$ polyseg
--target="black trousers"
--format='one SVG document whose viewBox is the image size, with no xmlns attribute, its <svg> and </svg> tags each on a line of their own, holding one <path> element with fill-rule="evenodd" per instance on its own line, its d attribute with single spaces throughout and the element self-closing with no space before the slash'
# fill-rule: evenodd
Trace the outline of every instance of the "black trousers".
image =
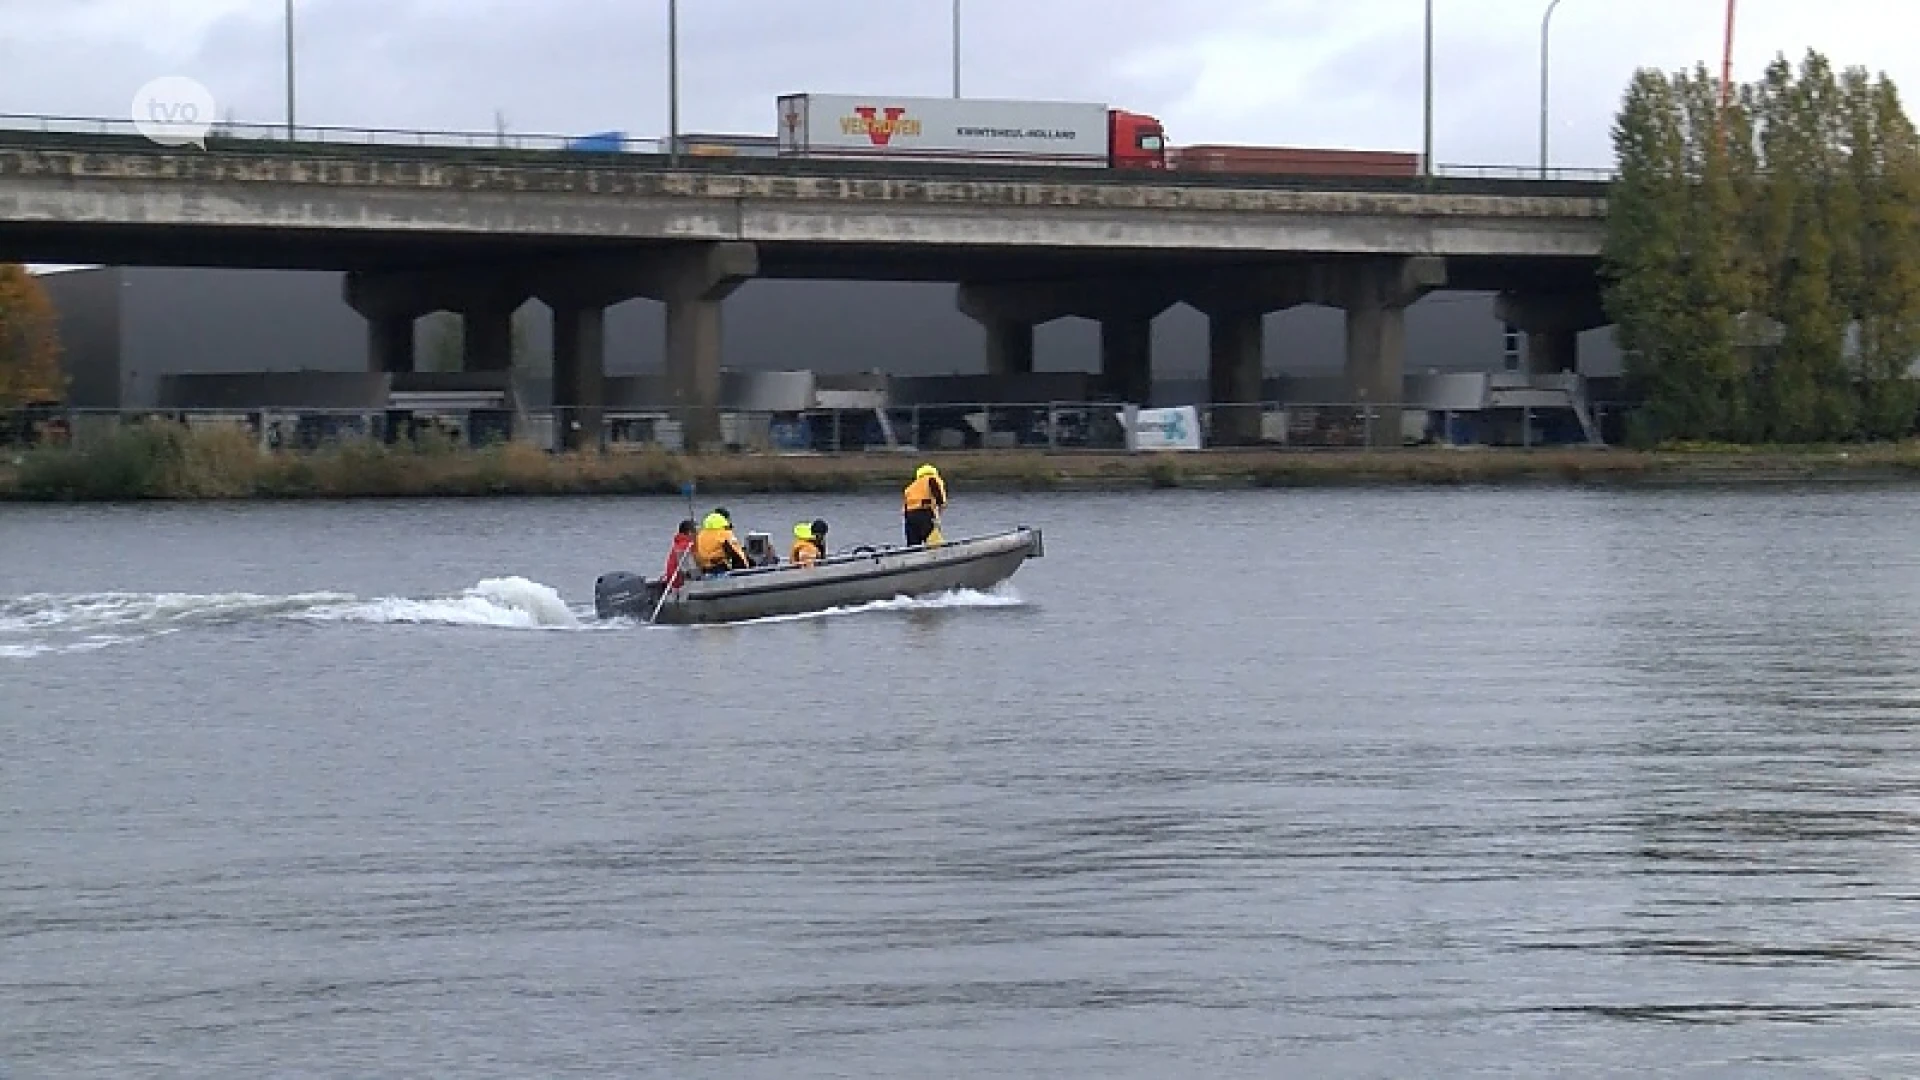
<svg viewBox="0 0 1920 1080">
<path fill-rule="evenodd" d="M 922 544 L 929 538 L 937 523 L 934 512 L 929 509 L 906 510 L 903 516 L 906 545 L 911 546 Z"/>
</svg>

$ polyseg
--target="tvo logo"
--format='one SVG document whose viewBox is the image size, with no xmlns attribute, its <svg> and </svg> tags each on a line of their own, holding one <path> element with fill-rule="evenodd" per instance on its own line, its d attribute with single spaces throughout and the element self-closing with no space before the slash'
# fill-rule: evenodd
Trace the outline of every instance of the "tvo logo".
<svg viewBox="0 0 1920 1080">
<path fill-rule="evenodd" d="M 135 92 L 130 108 L 130 117 L 137 131 L 152 142 L 165 147 L 193 146 L 205 150 L 205 136 L 214 123 L 216 105 L 210 90 L 197 80 L 181 76 L 166 76 L 149 81 Z"/>
</svg>

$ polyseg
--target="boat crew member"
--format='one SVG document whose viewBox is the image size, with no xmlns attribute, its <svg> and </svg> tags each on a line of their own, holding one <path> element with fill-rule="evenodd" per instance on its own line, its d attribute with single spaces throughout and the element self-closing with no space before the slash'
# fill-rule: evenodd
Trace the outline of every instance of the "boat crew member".
<svg viewBox="0 0 1920 1080">
<path fill-rule="evenodd" d="M 669 589 L 678 587 L 683 576 L 683 558 L 694 545 L 697 531 L 696 523 L 690 518 L 680 522 L 666 561 L 663 577 Z"/>
<path fill-rule="evenodd" d="M 939 513 L 947 504 L 947 493 L 937 469 L 929 464 L 923 464 L 916 471 L 914 480 L 903 490 L 903 519 L 906 543 L 910 546 L 925 544 L 931 546 L 940 544 L 943 540 L 939 532 Z"/>
<path fill-rule="evenodd" d="M 749 569 L 753 564 L 734 536 L 727 518 L 717 511 L 706 516 L 694 542 L 696 561 L 704 574 L 720 574 L 732 569 Z"/>
<path fill-rule="evenodd" d="M 827 530 L 827 522 L 817 519 L 811 523 L 800 523 L 795 525 L 794 530 L 795 539 L 790 554 L 790 561 L 796 565 L 808 565 L 825 556 L 825 537 Z"/>
</svg>

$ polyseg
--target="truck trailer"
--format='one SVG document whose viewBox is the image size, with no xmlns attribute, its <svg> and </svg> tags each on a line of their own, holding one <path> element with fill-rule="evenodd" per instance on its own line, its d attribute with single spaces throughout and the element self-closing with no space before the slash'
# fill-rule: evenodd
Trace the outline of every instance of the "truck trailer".
<svg viewBox="0 0 1920 1080">
<path fill-rule="evenodd" d="M 811 94 L 782 94 L 777 100 L 778 141 L 780 156 L 928 162 L 992 162 L 1113 169 L 1164 169 L 1166 162 L 1163 131 L 1155 118 L 1094 103 Z"/>
</svg>

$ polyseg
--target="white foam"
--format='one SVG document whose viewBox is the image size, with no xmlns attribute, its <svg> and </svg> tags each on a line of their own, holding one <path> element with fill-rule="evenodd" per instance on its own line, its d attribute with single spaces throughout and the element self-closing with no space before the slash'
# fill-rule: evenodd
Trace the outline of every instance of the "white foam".
<svg viewBox="0 0 1920 1080">
<path fill-rule="evenodd" d="M 455 597 L 423 599 L 391 598 L 318 607 L 301 616 L 314 621 L 371 623 L 376 624 L 429 624 L 512 629 L 581 629 L 581 619 L 552 587 L 519 576 L 485 579 Z"/>
<path fill-rule="evenodd" d="M 991 591 L 960 589 L 917 597 L 899 596 L 889 599 L 862 604 L 828 608 L 813 612 L 772 616 L 723 624 L 697 624 L 706 628 L 780 623 L 869 613 L 974 608 L 999 608 L 1019 606 L 1025 602 L 1010 585 L 1002 585 Z"/>
<path fill-rule="evenodd" d="M 485 579 L 456 595 L 424 598 L 386 597 L 367 600 L 342 592 L 312 592 L 278 596 L 236 592 L 212 594 L 107 592 L 69 595 L 33 594 L 0 601 L 0 659 L 28 659 L 37 656 L 87 651 L 205 626 L 273 620 L 315 623 L 420 624 L 506 629 L 567 630 L 615 627 L 616 623 L 585 623 L 554 588 L 517 575 Z"/>
</svg>

